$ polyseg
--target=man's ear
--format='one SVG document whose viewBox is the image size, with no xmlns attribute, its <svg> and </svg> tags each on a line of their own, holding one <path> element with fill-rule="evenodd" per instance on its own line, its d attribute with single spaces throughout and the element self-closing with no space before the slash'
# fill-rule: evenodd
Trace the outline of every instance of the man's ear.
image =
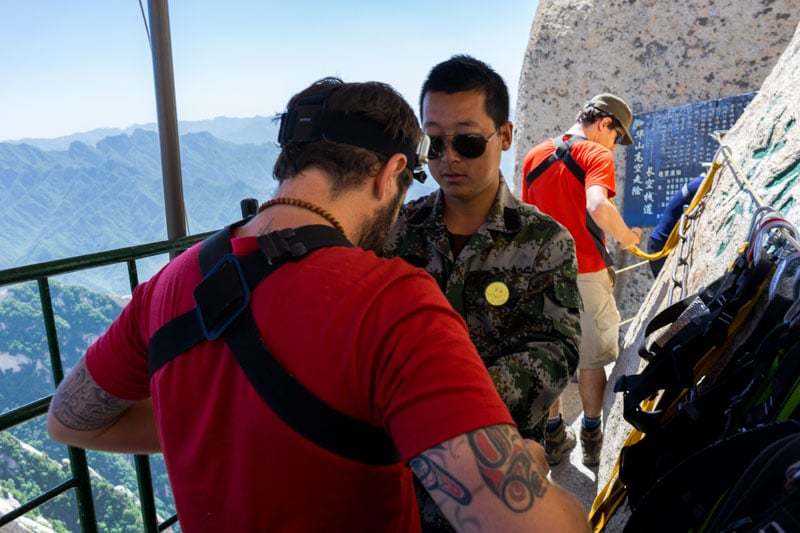
<svg viewBox="0 0 800 533">
<path fill-rule="evenodd" d="M 499 134 L 501 138 L 501 146 L 503 151 L 507 151 L 511 146 L 513 138 L 513 124 L 511 121 L 507 121 L 507 122 L 501 125 L 499 129 Z"/>
<path fill-rule="evenodd" d="M 392 196 L 396 193 L 397 187 L 397 176 L 402 170 L 406 168 L 407 159 L 405 155 L 397 153 L 391 156 L 388 160 L 380 169 L 375 178 L 374 185 L 374 194 L 378 200 L 383 200 L 385 196 Z"/>
</svg>

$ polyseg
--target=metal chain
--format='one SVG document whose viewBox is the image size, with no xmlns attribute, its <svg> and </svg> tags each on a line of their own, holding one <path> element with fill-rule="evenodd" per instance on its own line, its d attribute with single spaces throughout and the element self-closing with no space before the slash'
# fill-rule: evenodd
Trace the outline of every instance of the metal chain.
<svg viewBox="0 0 800 533">
<path fill-rule="evenodd" d="M 679 221 L 679 235 L 680 243 L 677 256 L 672 268 L 672 281 L 673 285 L 668 298 L 668 306 L 673 304 L 677 295 L 677 300 L 683 299 L 686 293 L 688 281 L 688 275 L 691 268 L 693 245 L 696 229 L 695 222 L 704 210 L 707 198 L 712 195 L 710 190 L 691 213 L 684 213 Z M 721 134 L 711 135 L 721 144 L 714 158 L 714 162 L 720 157 L 741 187 L 749 193 L 757 208 L 756 212 L 753 218 L 748 236 L 748 241 L 753 238 L 754 231 L 763 215 L 770 212 L 780 215 L 774 208 L 769 207 L 757 192 L 754 185 L 741 171 L 734 160 L 731 148 L 727 145 L 722 143 Z M 793 246 L 796 250 L 800 250 L 800 244 L 790 232 L 779 227 L 778 235 L 773 236 L 767 244 L 774 244 L 780 240 Z M 711 189 L 716 187 L 720 180 L 716 179 Z M 750 246 L 757 244 L 748 242 Z"/>
<path fill-rule="evenodd" d="M 704 206 L 704 201 L 701 201 L 691 215 L 684 213 L 679 220 L 679 242 L 678 253 L 672 267 L 671 277 L 673 285 L 669 293 L 668 301 L 668 305 L 672 305 L 675 300 L 676 289 L 678 294 L 677 300 L 683 299 L 686 289 L 689 271 L 691 267 L 691 258 L 694 236 L 694 226 L 693 222 Z"/>
<path fill-rule="evenodd" d="M 686 293 L 688 281 L 688 274 L 691 269 L 693 245 L 695 235 L 696 221 L 703 212 L 708 199 L 720 180 L 718 175 L 708 192 L 691 212 L 684 212 L 678 223 L 679 244 L 677 257 L 672 266 L 671 278 L 673 286 L 669 292 L 668 301 L 668 306 L 674 304 L 677 289 L 677 300 L 683 299 Z M 714 158 L 715 162 L 722 150 L 718 150 Z"/>
</svg>

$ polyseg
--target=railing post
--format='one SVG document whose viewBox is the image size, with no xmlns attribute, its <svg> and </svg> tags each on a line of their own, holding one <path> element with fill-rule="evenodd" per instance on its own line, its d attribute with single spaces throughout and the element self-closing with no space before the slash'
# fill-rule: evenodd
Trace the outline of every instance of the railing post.
<svg viewBox="0 0 800 533">
<path fill-rule="evenodd" d="M 158 521 L 155 503 L 150 464 L 148 455 L 134 455 L 134 463 L 136 472 L 140 504 L 143 522 L 146 533 L 158 533 Z M 128 272 L 130 287 L 132 294 L 138 283 L 138 274 L 135 259 L 130 259 L 126 262 Z"/>
<path fill-rule="evenodd" d="M 79 516 L 82 531 L 86 533 L 97 533 L 96 518 L 86 455 L 84 450 L 68 446 L 68 450 L 71 471 L 76 483 Z M 37 279 L 42 311 L 51 362 L 51 368 L 56 388 L 62 380 L 64 376 L 49 285 L 47 277 Z"/>
<path fill-rule="evenodd" d="M 155 87 L 165 207 L 168 239 L 172 240 L 187 235 L 186 216 L 182 184 L 179 140 L 169 17 L 168 0 L 148 0 L 150 26 L 151 48 Z M 177 254 L 172 252 L 170 255 L 173 259 Z"/>
<path fill-rule="evenodd" d="M 155 504 L 152 482 L 152 477 L 148 455 L 135 455 L 134 460 L 138 486 L 142 517 L 145 531 L 148 533 L 157 533 L 158 529 L 158 521 Z"/>
</svg>

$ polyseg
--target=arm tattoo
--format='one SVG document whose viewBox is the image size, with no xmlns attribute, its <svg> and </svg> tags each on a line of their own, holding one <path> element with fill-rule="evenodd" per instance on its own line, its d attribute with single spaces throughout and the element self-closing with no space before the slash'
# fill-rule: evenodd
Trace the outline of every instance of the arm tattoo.
<svg viewBox="0 0 800 533">
<path fill-rule="evenodd" d="M 476 458 L 478 469 L 486 485 L 509 509 L 515 512 L 524 512 L 532 507 L 537 497 L 542 497 L 546 490 L 545 481 L 536 463 L 527 450 L 522 439 L 512 426 L 494 426 L 481 429 L 468 434 L 467 438 Z"/>
<path fill-rule="evenodd" d="M 73 430 L 80 431 L 92 431 L 109 426 L 119 418 L 127 408 L 136 402 L 120 399 L 106 392 L 94 381 L 85 365 L 85 359 L 81 358 L 76 366 L 60 384 L 53 399 L 51 408 L 54 416 L 63 425 Z"/>
<path fill-rule="evenodd" d="M 461 505 L 465 506 L 470 504 L 472 500 L 472 495 L 466 487 L 454 477 L 438 465 L 423 455 L 415 457 L 409 464 L 413 472 L 427 491 L 439 490 L 454 500 Z"/>
<path fill-rule="evenodd" d="M 547 489 L 546 470 L 536 462 L 516 428 L 508 425 L 498 425 L 480 429 L 452 439 L 428 450 L 411 460 L 410 466 L 416 476 L 438 505 L 460 531 L 481 531 L 485 529 L 496 529 L 496 525 L 487 524 L 473 504 L 483 491 L 487 489 L 499 499 L 507 509 L 514 513 L 524 513 L 532 508 L 536 499 L 542 497 Z M 472 468 L 471 463 L 476 465 L 480 478 L 466 474 L 473 481 L 463 482 L 464 468 Z M 434 494 L 445 494 L 436 498 Z M 470 465 L 464 464 L 464 460 L 469 461 Z"/>
</svg>

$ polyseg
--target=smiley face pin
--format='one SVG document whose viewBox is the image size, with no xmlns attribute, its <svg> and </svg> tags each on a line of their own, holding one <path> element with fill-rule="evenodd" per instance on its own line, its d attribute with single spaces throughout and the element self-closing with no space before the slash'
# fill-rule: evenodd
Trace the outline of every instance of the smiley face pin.
<svg viewBox="0 0 800 533">
<path fill-rule="evenodd" d="M 502 306 L 508 301 L 510 294 L 508 286 L 504 283 L 500 281 L 495 281 L 486 286 L 485 293 L 486 302 L 493 306 Z"/>
</svg>

